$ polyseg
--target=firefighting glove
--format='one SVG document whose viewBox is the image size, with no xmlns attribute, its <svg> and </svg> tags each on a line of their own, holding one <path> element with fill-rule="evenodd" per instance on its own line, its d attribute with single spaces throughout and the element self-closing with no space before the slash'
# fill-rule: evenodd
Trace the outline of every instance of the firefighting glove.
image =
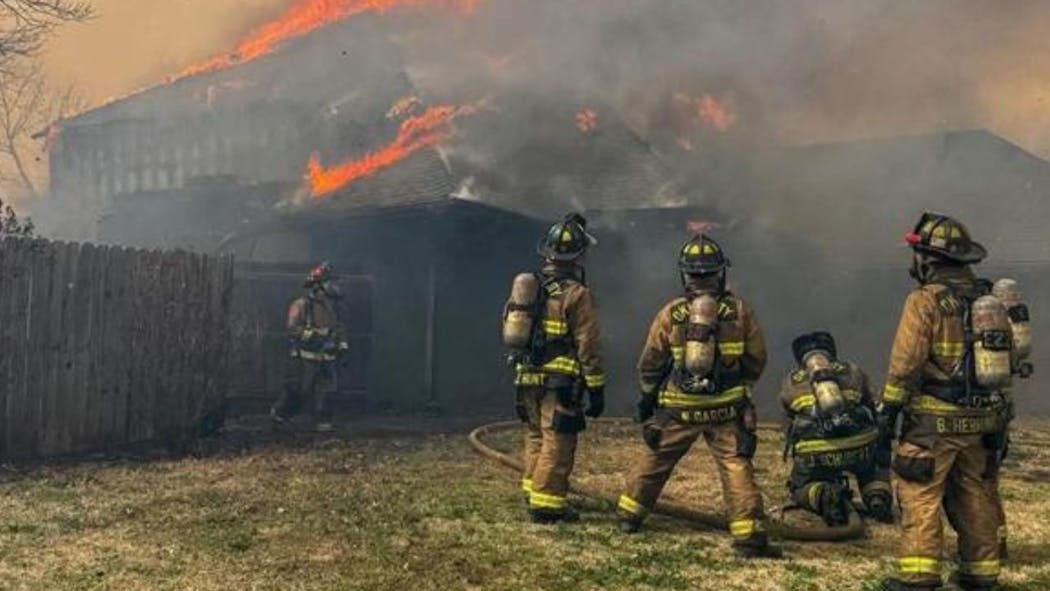
<svg viewBox="0 0 1050 591">
<path fill-rule="evenodd" d="M 899 409 L 893 406 L 883 405 L 879 410 L 877 422 L 879 434 L 875 450 L 875 460 L 877 465 L 882 468 L 886 468 L 890 467 L 892 460 L 892 442 L 896 435 L 896 426 Z"/>
<path fill-rule="evenodd" d="M 656 405 L 656 397 L 650 394 L 642 394 L 642 395 L 637 404 L 637 411 L 636 418 L 638 423 L 643 423 L 652 417 L 655 411 Z"/>
<path fill-rule="evenodd" d="M 595 418 L 599 417 L 603 414 L 605 406 L 604 387 L 588 388 L 588 403 L 587 408 L 584 414 L 588 417 Z"/>
</svg>

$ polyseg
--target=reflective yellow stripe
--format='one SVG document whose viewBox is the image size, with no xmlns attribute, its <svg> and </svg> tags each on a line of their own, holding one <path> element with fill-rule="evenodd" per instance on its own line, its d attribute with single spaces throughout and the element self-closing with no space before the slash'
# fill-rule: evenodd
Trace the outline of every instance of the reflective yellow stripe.
<svg viewBox="0 0 1050 591">
<path fill-rule="evenodd" d="M 811 393 L 804 393 L 792 401 L 790 407 L 793 411 L 800 412 L 809 408 L 816 404 L 815 396 Z M 847 390 L 841 390 L 843 396 L 849 401 L 855 403 L 860 401 L 861 397 L 860 393 L 855 390 Z"/>
<path fill-rule="evenodd" d="M 886 384 L 883 393 L 882 401 L 887 404 L 898 405 L 904 404 L 908 398 L 908 391 L 901 387 L 890 384 Z"/>
<path fill-rule="evenodd" d="M 759 521 L 751 519 L 746 519 L 744 520 L 734 520 L 730 522 L 729 527 L 730 532 L 733 537 L 742 538 L 750 537 L 756 533 L 762 531 L 762 526 Z"/>
<path fill-rule="evenodd" d="M 791 402 L 790 407 L 793 411 L 799 412 L 811 407 L 816 403 L 814 394 L 803 394 Z"/>
<path fill-rule="evenodd" d="M 533 480 L 526 478 L 521 479 L 521 488 L 525 493 L 530 494 L 533 488 Z"/>
<path fill-rule="evenodd" d="M 568 334 L 568 325 L 565 321 L 554 319 L 546 319 L 542 321 L 545 334 L 552 336 L 563 336 Z"/>
<path fill-rule="evenodd" d="M 605 375 L 603 374 L 585 375 L 585 383 L 588 388 L 597 388 L 605 386 Z"/>
<path fill-rule="evenodd" d="M 963 355 L 965 351 L 965 343 L 961 342 L 956 342 L 944 341 L 942 342 L 933 343 L 932 348 L 934 355 L 949 357 L 959 357 Z"/>
<path fill-rule="evenodd" d="M 999 575 L 1001 569 L 999 560 L 986 560 L 988 561 L 966 562 L 959 563 L 959 572 L 963 574 L 988 577 L 995 577 Z"/>
<path fill-rule="evenodd" d="M 909 409 L 915 412 L 919 412 L 933 414 L 948 414 L 946 415 L 958 414 L 972 416 L 977 416 L 994 414 L 998 411 L 993 407 L 982 409 L 977 409 L 959 406 L 929 395 L 921 395 L 914 398 L 909 405 Z"/>
<path fill-rule="evenodd" d="M 712 396 L 704 395 L 693 395 L 663 390 L 659 396 L 659 405 L 670 408 L 689 408 L 708 409 L 726 406 L 744 399 L 748 394 L 748 387 L 742 385 L 730 389 L 720 394 Z"/>
<path fill-rule="evenodd" d="M 523 372 L 519 372 L 515 380 L 515 385 L 520 386 L 542 386 L 545 382 L 545 375 L 541 373 Z"/>
<path fill-rule="evenodd" d="M 675 362 L 680 363 L 684 360 L 684 353 L 685 349 L 684 346 L 672 346 L 671 349 L 672 357 Z"/>
<path fill-rule="evenodd" d="M 851 437 L 828 439 L 821 439 L 801 441 L 796 444 L 794 448 L 796 454 L 824 453 L 830 452 L 847 450 L 862 447 L 875 441 L 879 433 L 875 430 L 871 430 Z"/>
<path fill-rule="evenodd" d="M 734 355 L 736 356 L 743 355 L 745 347 L 744 342 L 720 342 L 717 344 L 722 355 Z"/>
<path fill-rule="evenodd" d="M 808 498 L 809 508 L 814 509 L 820 509 L 820 504 L 819 500 L 824 484 L 822 483 L 818 483 L 811 486 L 808 492 Z"/>
<path fill-rule="evenodd" d="M 323 328 L 305 328 L 301 331 L 302 338 L 310 338 L 316 335 L 317 336 L 324 337 L 329 335 L 331 331 L 330 328 L 325 327 Z"/>
<path fill-rule="evenodd" d="M 336 359 L 335 355 L 328 353 L 315 352 L 300 350 L 292 351 L 292 357 L 297 357 L 304 360 L 313 361 L 333 361 Z"/>
<path fill-rule="evenodd" d="M 567 507 L 567 498 L 563 496 L 553 495 L 547 494 L 532 490 L 529 499 L 530 507 L 541 509 L 563 509 Z"/>
<path fill-rule="evenodd" d="M 898 569 L 901 574 L 925 574 L 940 575 L 941 569 L 939 560 L 934 558 L 910 556 L 912 557 L 903 557 L 898 560 Z"/>
<path fill-rule="evenodd" d="M 546 371 L 551 372 L 573 375 L 578 375 L 580 372 L 580 366 L 579 362 L 569 357 L 564 356 L 560 356 L 543 365 L 542 369 Z"/>
<path fill-rule="evenodd" d="M 645 516 L 649 511 L 642 505 L 625 494 L 619 497 L 618 504 L 618 509 L 627 513 L 637 516 Z"/>
</svg>

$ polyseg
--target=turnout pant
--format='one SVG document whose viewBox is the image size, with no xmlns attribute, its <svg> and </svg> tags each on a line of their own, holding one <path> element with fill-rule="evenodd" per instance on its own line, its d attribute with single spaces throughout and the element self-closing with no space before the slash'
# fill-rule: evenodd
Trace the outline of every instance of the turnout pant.
<svg viewBox="0 0 1050 591">
<path fill-rule="evenodd" d="M 767 541 L 764 525 L 765 515 L 762 495 L 756 483 L 751 459 L 754 453 L 754 435 L 746 431 L 738 418 L 718 423 L 692 424 L 682 421 L 666 409 L 660 409 L 655 420 L 643 426 L 647 447 L 630 473 L 626 490 L 618 501 L 618 511 L 622 518 L 641 521 L 652 510 L 676 465 L 698 439 L 703 438 L 715 462 L 729 516 L 729 529 L 735 544 L 764 546 Z"/>
<path fill-rule="evenodd" d="M 852 473 L 857 479 L 862 498 L 866 504 L 872 495 L 883 493 L 892 497 L 889 469 L 880 469 L 875 463 L 872 448 L 867 447 L 831 453 L 801 454 L 795 456 L 788 484 L 789 491 L 792 499 L 798 506 L 815 513 L 821 513 L 820 498 L 823 487 L 846 481 L 848 473 Z"/>
<path fill-rule="evenodd" d="M 568 509 L 567 495 L 569 488 L 569 478 L 574 466 L 575 453 L 579 431 L 583 430 L 585 424 L 581 406 L 578 401 L 572 399 L 571 393 L 541 387 L 520 387 L 518 392 L 519 402 L 526 425 L 523 458 L 524 471 L 521 483 L 522 489 L 527 498 L 530 511 L 555 515 L 564 514 Z"/>
<path fill-rule="evenodd" d="M 274 406 L 274 413 L 285 418 L 296 415 L 306 406 L 313 417 L 321 422 L 331 420 L 331 397 L 338 389 L 336 366 L 334 362 L 305 360 L 298 358 L 289 358 L 286 368 L 283 393 L 281 397 Z"/>
<path fill-rule="evenodd" d="M 898 566 L 900 579 L 907 583 L 937 585 L 941 584 L 941 565 L 943 538 L 941 511 L 942 506 L 950 524 L 958 534 L 960 583 L 974 585 L 987 585 L 995 582 L 1000 571 L 998 530 L 1001 522 L 990 480 L 994 478 L 994 470 L 988 470 L 989 455 L 980 435 L 943 435 L 928 439 L 928 447 L 923 447 L 905 438 L 898 448 L 893 467 L 898 477 L 898 495 L 902 516 L 902 536 Z"/>
</svg>

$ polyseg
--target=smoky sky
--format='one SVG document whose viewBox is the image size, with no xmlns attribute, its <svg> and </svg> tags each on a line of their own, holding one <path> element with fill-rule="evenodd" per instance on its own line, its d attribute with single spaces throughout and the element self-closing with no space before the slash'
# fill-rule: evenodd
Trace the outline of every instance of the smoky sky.
<svg viewBox="0 0 1050 591">
<path fill-rule="evenodd" d="M 792 144 L 948 129 L 987 127 L 1041 155 L 1050 156 L 1050 79 L 1045 76 L 1050 55 L 1050 4 L 1033 0 L 927 0 L 919 3 L 888 0 L 756 0 L 745 2 L 714 0 L 483 0 L 471 18 L 451 24 L 434 12 L 422 10 L 420 18 L 442 22 L 428 33 L 404 36 L 406 53 L 424 61 L 456 51 L 461 69 L 440 74 L 449 83 L 473 75 L 480 64 L 462 60 L 467 49 L 486 55 L 490 63 L 506 63 L 506 75 L 534 88 L 571 87 L 636 113 L 675 77 L 709 81 L 713 91 L 730 90 L 743 105 L 742 129 L 760 130 L 765 138 Z M 98 17 L 87 24 L 66 27 L 50 47 L 46 60 L 55 81 L 75 84 L 88 99 L 100 101 L 146 86 L 227 48 L 253 28 L 280 13 L 290 0 L 96 0 Z"/>
</svg>

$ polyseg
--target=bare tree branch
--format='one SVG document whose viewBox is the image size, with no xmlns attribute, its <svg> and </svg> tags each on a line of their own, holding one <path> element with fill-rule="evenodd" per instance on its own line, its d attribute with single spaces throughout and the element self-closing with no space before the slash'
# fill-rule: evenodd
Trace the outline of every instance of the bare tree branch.
<svg viewBox="0 0 1050 591">
<path fill-rule="evenodd" d="M 91 18 L 93 14 L 90 2 L 85 0 L 0 0 L 0 70 L 6 69 L 13 59 L 28 57 L 36 54 L 57 26 L 69 22 L 82 22 Z"/>
<path fill-rule="evenodd" d="M 37 137 L 53 135 L 49 133 L 40 134 L 43 129 L 56 131 L 61 119 L 82 109 L 85 104 L 72 87 L 56 90 L 48 86 L 43 72 L 37 64 L 20 66 L 7 72 L 0 72 L 0 181 L 4 180 L 4 168 L 11 169 L 6 179 L 9 183 L 14 180 L 22 192 L 31 198 L 38 198 L 41 193 L 39 186 L 45 171 L 37 164 L 43 160 L 32 155 L 41 150 L 40 144 L 32 140 Z"/>
</svg>

